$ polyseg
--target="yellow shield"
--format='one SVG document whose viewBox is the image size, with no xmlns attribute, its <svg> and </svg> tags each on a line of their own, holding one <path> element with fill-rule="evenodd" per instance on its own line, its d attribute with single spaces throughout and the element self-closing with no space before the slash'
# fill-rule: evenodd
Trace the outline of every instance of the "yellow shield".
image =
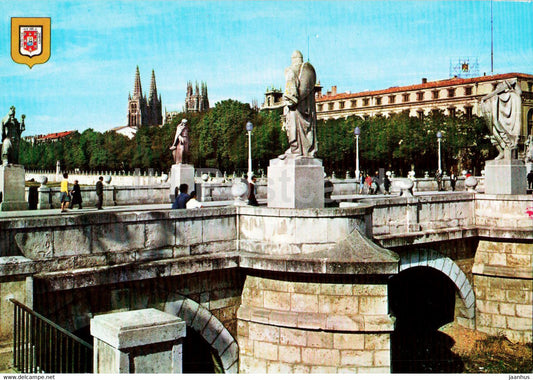
<svg viewBox="0 0 533 380">
<path fill-rule="evenodd" d="M 31 69 L 33 65 L 47 62 L 50 57 L 51 35 L 51 18 L 18 18 L 13 17 L 11 20 L 11 55 L 13 60 L 17 63 L 28 65 Z"/>
</svg>

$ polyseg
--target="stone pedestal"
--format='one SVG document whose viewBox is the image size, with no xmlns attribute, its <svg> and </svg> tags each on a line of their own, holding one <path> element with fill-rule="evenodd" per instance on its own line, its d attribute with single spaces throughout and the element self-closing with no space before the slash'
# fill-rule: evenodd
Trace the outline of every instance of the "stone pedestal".
<svg viewBox="0 0 533 380">
<path fill-rule="evenodd" d="M 94 373 L 182 373 L 182 339 L 186 334 L 186 323 L 179 318 L 155 309 L 144 309 L 132 311 L 115 313 L 97 316 L 91 320 L 91 333 L 94 338 Z"/>
<path fill-rule="evenodd" d="M 175 188 L 179 186 L 184 183 L 188 185 L 188 193 L 190 194 L 191 191 L 195 190 L 194 173 L 195 173 L 194 166 L 187 164 L 174 164 L 171 169 L 170 176 L 170 201 L 174 201 Z"/>
<path fill-rule="evenodd" d="M 284 160 L 276 159 L 270 160 L 270 164 L 268 168 L 268 207 L 287 208 L 293 208 L 297 209 L 308 208 L 324 208 L 324 172 L 321 160 L 313 158 L 302 158 L 292 159 L 288 158 Z"/>
<path fill-rule="evenodd" d="M 510 195 L 527 194 L 527 176 L 525 163 L 521 160 L 507 159 L 503 159 L 501 160 L 495 160 L 487 161 L 485 167 L 485 194 L 505 194 Z"/>
<path fill-rule="evenodd" d="M 38 200 L 37 209 L 50 209 L 51 207 L 51 201 L 50 199 L 51 189 L 46 186 L 42 185 L 38 188 Z"/>
<path fill-rule="evenodd" d="M 22 165 L 9 164 L 0 166 L 0 188 L 1 196 L 0 211 L 5 211 L 28 210 L 28 204 L 25 198 L 25 171 Z"/>
</svg>

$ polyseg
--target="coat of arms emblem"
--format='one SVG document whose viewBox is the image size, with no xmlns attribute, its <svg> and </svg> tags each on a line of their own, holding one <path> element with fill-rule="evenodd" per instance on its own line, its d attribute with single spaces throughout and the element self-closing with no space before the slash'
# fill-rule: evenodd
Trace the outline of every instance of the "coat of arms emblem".
<svg viewBox="0 0 533 380">
<path fill-rule="evenodd" d="M 34 64 L 46 63 L 50 56 L 50 36 L 51 22 L 50 18 L 11 18 L 12 31 L 11 36 L 11 52 L 12 58 L 16 63 L 27 64 L 31 69 Z"/>
</svg>

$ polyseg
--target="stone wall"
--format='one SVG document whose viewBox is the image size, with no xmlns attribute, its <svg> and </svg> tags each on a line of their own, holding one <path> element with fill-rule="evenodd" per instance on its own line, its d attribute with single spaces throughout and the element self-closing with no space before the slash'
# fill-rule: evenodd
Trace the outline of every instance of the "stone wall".
<svg viewBox="0 0 533 380">
<path fill-rule="evenodd" d="M 476 328 L 492 335 L 503 334 L 512 341 L 527 342 L 532 342 L 533 290 L 533 246 L 531 242 L 516 243 L 493 240 L 481 240 L 476 253 L 473 269 L 476 295 Z"/>
<path fill-rule="evenodd" d="M 391 247 L 430 243 L 435 241 L 461 239 L 476 235 L 474 229 L 475 224 L 473 194 L 464 193 L 445 193 L 433 195 L 423 195 L 415 197 L 400 197 L 384 199 L 366 199 L 361 203 L 373 205 L 372 220 L 374 238 L 378 240 L 386 247 Z"/>
<path fill-rule="evenodd" d="M 393 322 L 388 315 L 387 296 L 387 285 L 380 283 L 326 283 L 319 281 L 293 279 L 289 280 L 261 278 L 253 276 L 248 276 L 244 285 L 241 308 L 238 313 L 238 337 L 240 353 L 240 373 L 390 373 L 390 334 L 393 329 Z"/>
<path fill-rule="evenodd" d="M 351 209 L 334 208 L 328 209 L 304 209 L 300 210 L 267 208 L 240 208 L 239 217 L 239 249 L 243 251 L 273 255 L 288 254 L 307 254 L 332 247 L 338 242 L 350 234 L 357 228 L 368 236 L 372 236 L 370 216 L 371 208 L 367 206 L 362 205 Z"/>
<path fill-rule="evenodd" d="M 148 211 L 140 213 L 122 212 L 109 213 L 73 214 L 68 217 L 52 216 L 45 219 L 39 218 L 4 220 L 0 221 L 0 256 L 22 256 L 33 260 L 37 271 L 42 273 L 114 265 L 129 264 L 217 252 L 234 250 L 236 245 L 236 217 L 234 207 L 213 209 Z"/>
</svg>

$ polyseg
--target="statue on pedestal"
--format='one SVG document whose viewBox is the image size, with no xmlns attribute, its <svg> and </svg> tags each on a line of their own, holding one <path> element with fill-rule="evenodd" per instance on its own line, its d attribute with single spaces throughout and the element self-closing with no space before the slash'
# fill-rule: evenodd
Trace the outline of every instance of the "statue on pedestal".
<svg viewBox="0 0 533 380">
<path fill-rule="evenodd" d="M 495 145 L 499 152 L 495 160 L 508 159 L 513 159 L 513 152 L 516 152 L 520 135 L 521 123 L 521 96 L 522 92 L 516 80 L 506 80 L 498 84 L 494 91 L 482 98 L 481 103 L 481 109 L 484 115 L 490 124 L 491 134 L 491 142 Z"/>
<path fill-rule="evenodd" d="M 283 154 L 279 156 L 280 159 L 291 158 L 306 157 L 313 158 L 317 150 L 316 129 L 316 116 L 315 93 L 316 74 L 312 65 L 307 62 L 303 62 L 303 57 L 301 51 L 294 51 L 291 57 L 292 63 L 285 71 L 286 85 L 285 91 L 283 96 L 284 112 L 284 118 L 283 129 L 287 134 L 289 145 L 289 149 Z"/>
<path fill-rule="evenodd" d="M 187 122 L 189 122 L 184 118 L 177 127 L 175 136 L 174 141 L 170 149 L 172 152 L 175 164 L 185 164 L 187 160 L 188 156 L 189 148 L 189 130 Z"/>
<path fill-rule="evenodd" d="M 2 165 L 13 164 L 18 164 L 19 148 L 21 136 L 22 133 L 25 129 L 24 118 L 25 120 L 25 115 L 20 116 L 23 122 L 19 123 L 15 116 L 15 107 L 11 106 L 8 114 L 1 120 L 2 142 L 1 156 L 2 160 Z"/>
</svg>

